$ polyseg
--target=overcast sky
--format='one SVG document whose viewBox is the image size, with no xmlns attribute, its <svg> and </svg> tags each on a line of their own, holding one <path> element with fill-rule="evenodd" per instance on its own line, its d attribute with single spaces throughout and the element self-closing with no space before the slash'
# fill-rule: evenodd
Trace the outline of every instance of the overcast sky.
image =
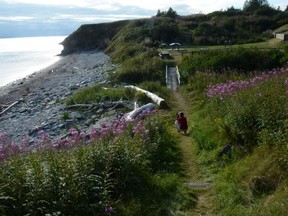
<svg viewBox="0 0 288 216">
<path fill-rule="evenodd" d="M 188 15 L 198 13 L 209 13 L 215 11 L 224 10 L 232 6 L 236 8 L 242 9 L 245 0 L 219 0 L 217 1 L 205 0 L 121 0 L 0 0 L 0 37 L 40 36 L 49 35 L 67 35 L 73 32 L 82 24 L 109 22 L 118 20 L 150 17 L 156 15 L 158 8 L 162 11 L 167 11 L 170 6 L 180 15 Z M 268 0 L 269 4 L 276 8 L 280 6 L 281 10 L 284 10 L 288 4 L 285 0 Z"/>
</svg>

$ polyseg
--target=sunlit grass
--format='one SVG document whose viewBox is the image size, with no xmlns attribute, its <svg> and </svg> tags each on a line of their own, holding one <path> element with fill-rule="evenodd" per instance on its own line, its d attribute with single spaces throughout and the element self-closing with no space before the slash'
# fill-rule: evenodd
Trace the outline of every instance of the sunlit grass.
<svg viewBox="0 0 288 216">
<path fill-rule="evenodd" d="M 125 212 L 129 212 L 133 215 L 146 215 L 152 212 L 156 215 L 164 209 L 171 213 L 185 208 L 182 204 L 187 202 L 192 206 L 194 201 L 185 190 L 178 177 L 179 169 L 179 152 L 174 137 L 167 131 L 167 122 L 153 112 L 147 115 L 143 115 L 133 122 L 125 123 L 105 124 L 102 131 L 92 131 L 88 140 L 86 134 L 75 129 L 70 129 L 70 136 L 62 142 L 54 144 L 50 141 L 43 131 L 38 132 L 41 138 L 34 147 L 27 146 L 28 150 L 20 147 L 19 151 L 14 151 L 15 145 L 10 142 L 5 133 L 1 133 L 0 189 L 0 209 L 1 215 L 44 215 L 56 213 L 66 215 L 108 215 L 112 214 L 125 215 Z M 127 205 L 130 203 L 137 203 L 137 205 Z"/>
<path fill-rule="evenodd" d="M 256 79 L 253 74 L 247 75 L 231 74 L 227 80 L 227 75 L 205 74 L 193 76 L 187 86 L 186 91 L 198 92 L 197 97 L 191 97 L 199 102 L 194 102 L 192 119 L 194 126 L 191 132 L 199 148 L 197 157 L 202 171 L 214 181 L 211 193 L 214 198 L 211 208 L 215 210 L 215 215 L 285 215 L 285 210 L 288 206 L 287 197 L 287 176 L 284 171 L 287 167 L 287 159 L 288 149 L 284 146 L 287 141 L 287 129 L 286 125 L 287 119 L 287 80 L 287 70 L 283 69 L 282 73 L 272 72 L 270 77 L 268 72 L 259 75 L 262 76 L 269 75 L 262 81 L 256 82 L 248 88 L 239 88 L 232 93 L 220 98 L 214 95 L 210 99 L 204 96 L 209 88 L 209 80 L 215 87 L 232 83 L 228 80 L 244 80 L 249 81 Z M 219 154 L 227 144 L 232 145 L 232 150 L 219 158 Z M 219 90 L 220 94 L 225 95 L 226 90 L 234 91 L 229 87 Z M 202 91 L 202 97 L 198 96 Z M 207 84 L 207 89 L 203 88 Z"/>
<path fill-rule="evenodd" d="M 190 55 L 194 53 L 211 51 L 216 50 L 227 50 L 235 48 L 240 48 L 253 49 L 257 48 L 258 49 L 283 49 L 283 47 L 287 46 L 288 42 L 279 40 L 279 39 L 274 38 L 264 42 L 252 43 L 245 44 L 223 45 L 208 46 L 202 45 L 204 46 L 198 45 L 185 45 L 181 46 L 179 50 L 175 49 L 172 50 L 171 48 L 165 49 L 159 49 L 159 52 L 166 50 L 171 54 L 172 58 L 172 59 L 168 60 L 166 60 L 172 64 L 179 64 L 181 61 L 182 57 L 186 55 Z"/>
</svg>

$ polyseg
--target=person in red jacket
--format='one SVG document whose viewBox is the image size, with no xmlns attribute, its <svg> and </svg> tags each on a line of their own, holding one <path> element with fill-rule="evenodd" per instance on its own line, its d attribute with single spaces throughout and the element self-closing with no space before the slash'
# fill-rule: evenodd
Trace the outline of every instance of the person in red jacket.
<svg viewBox="0 0 288 216">
<path fill-rule="evenodd" d="M 179 115 L 178 119 L 177 119 L 179 127 L 179 132 L 182 131 L 186 134 L 188 127 L 187 118 L 185 117 L 183 112 L 180 112 Z"/>
</svg>

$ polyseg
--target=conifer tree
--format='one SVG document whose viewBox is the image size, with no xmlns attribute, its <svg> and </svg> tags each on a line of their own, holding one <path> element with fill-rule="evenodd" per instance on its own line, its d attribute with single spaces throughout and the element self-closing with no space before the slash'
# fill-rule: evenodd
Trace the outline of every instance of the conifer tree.
<svg viewBox="0 0 288 216">
<path fill-rule="evenodd" d="M 245 11 L 254 11 L 258 9 L 263 6 L 269 6 L 269 4 L 267 0 L 246 0 L 244 4 L 243 9 Z"/>
</svg>

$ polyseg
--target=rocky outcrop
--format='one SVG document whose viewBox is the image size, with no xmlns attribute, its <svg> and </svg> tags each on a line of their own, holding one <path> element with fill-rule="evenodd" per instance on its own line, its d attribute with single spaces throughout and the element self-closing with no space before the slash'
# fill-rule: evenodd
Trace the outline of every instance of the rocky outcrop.
<svg viewBox="0 0 288 216">
<path fill-rule="evenodd" d="M 64 48 L 61 53 L 63 55 L 71 54 L 71 53 L 83 51 L 100 50 L 104 50 L 108 45 L 111 40 L 118 32 L 121 29 L 131 21 L 125 20 L 123 21 L 118 21 L 109 23 L 91 24 L 82 25 L 82 26 L 70 35 L 61 43 Z"/>
</svg>

